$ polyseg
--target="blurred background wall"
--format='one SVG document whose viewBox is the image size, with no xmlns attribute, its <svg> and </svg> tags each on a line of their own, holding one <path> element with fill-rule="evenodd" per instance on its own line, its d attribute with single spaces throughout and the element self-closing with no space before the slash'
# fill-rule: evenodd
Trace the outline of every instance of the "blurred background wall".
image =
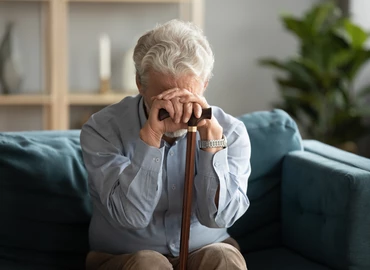
<svg viewBox="0 0 370 270">
<path fill-rule="evenodd" d="M 232 0 L 227 2 L 228 8 L 225 8 L 225 1 L 219 0 L 206 0 L 205 31 L 213 47 L 216 59 L 214 73 L 214 77 L 211 81 L 206 95 L 210 103 L 221 106 L 226 111 L 234 115 L 239 115 L 251 111 L 271 109 L 271 102 L 276 101 L 278 94 L 273 79 L 273 73 L 257 64 L 257 60 L 262 57 L 271 56 L 284 58 L 296 50 L 296 42 L 293 37 L 285 32 L 279 19 L 281 13 L 290 13 L 299 15 L 319 0 L 277 0 L 273 1 L 267 0 Z"/>
<path fill-rule="evenodd" d="M 369 32 L 370 32 L 370 1 L 368 0 L 352 0 L 349 7 L 350 9 L 350 14 L 351 14 L 354 21 L 354 22 L 358 24 L 364 28 Z M 370 64 L 367 64 L 362 70 L 359 75 L 358 80 L 357 80 L 355 89 L 361 88 L 359 87 L 361 86 L 365 86 L 369 84 L 370 82 Z M 370 39 L 368 42 L 368 46 L 370 49 Z"/>
</svg>

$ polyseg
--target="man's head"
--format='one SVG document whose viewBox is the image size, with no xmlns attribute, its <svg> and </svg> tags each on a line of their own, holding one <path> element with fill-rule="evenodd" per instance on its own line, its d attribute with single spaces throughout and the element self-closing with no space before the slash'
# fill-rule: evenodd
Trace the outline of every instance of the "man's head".
<svg viewBox="0 0 370 270">
<path fill-rule="evenodd" d="M 172 20 L 162 25 L 157 25 L 154 29 L 149 31 L 139 39 L 135 48 L 133 58 L 135 63 L 137 83 L 140 88 L 144 91 L 148 84 L 149 74 L 152 71 L 176 79 L 185 75 L 192 75 L 201 81 L 205 86 L 212 74 L 214 59 L 213 53 L 207 40 L 200 29 L 190 22 L 184 22 L 177 20 Z"/>
<path fill-rule="evenodd" d="M 207 40 L 200 29 L 191 23 L 177 20 L 172 20 L 162 25 L 158 25 L 152 30 L 143 35 L 138 41 L 134 51 L 133 59 L 134 59 L 136 71 L 136 80 L 139 91 L 143 98 L 148 113 L 153 102 L 151 98 L 160 94 L 166 90 L 175 88 L 184 89 L 202 96 L 212 74 L 214 59 L 213 53 Z M 168 137 L 179 137 L 188 131 L 182 129 L 171 133 L 164 133 Z"/>
</svg>

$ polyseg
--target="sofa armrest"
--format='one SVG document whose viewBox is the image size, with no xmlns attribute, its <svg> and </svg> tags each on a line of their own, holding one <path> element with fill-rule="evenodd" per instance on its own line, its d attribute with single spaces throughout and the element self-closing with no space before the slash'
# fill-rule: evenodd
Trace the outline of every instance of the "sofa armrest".
<svg viewBox="0 0 370 270">
<path fill-rule="evenodd" d="M 336 269 L 370 269 L 370 172 L 361 164 L 357 164 L 353 155 L 343 151 L 338 154 L 331 156 L 329 151 L 325 151 L 323 155 L 306 151 L 295 151 L 288 154 L 284 159 L 282 177 L 282 240 L 283 244 L 310 259 Z M 370 160 L 364 159 L 367 163 L 370 167 Z"/>
<path fill-rule="evenodd" d="M 316 140 L 303 140 L 303 146 L 305 151 L 309 152 L 314 153 L 332 160 L 335 160 L 341 163 L 368 171 L 370 171 L 370 159 L 362 157 L 358 155 L 344 151 Z"/>
</svg>

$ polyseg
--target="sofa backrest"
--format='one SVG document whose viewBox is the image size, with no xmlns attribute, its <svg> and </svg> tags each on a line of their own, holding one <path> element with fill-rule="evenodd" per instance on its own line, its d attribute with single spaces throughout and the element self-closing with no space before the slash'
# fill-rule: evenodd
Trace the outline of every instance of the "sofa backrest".
<svg viewBox="0 0 370 270">
<path fill-rule="evenodd" d="M 0 133 L 0 213 L 1 217 L 0 228 L 0 269 L 84 269 L 84 262 L 88 247 L 88 228 L 91 212 L 91 206 L 87 186 L 87 175 L 82 160 L 78 131 L 55 132 L 50 131 L 34 132 Z"/>
<path fill-rule="evenodd" d="M 251 166 L 252 172 L 249 180 L 247 193 L 251 204 L 246 213 L 229 229 L 229 233 L 240 243 L 242 253 L 281 245 L 280 204 L 280 193 L 282 162 L 285 155 L 291 151 L 303 149 L 301 136 L 295 122 L 288 114 L 281 110 L 276 109 L 271 111 L 261 111 L 245 114 L 239 117 L 239 118 L 246 126 L 251 142 Z"/>
</svg>

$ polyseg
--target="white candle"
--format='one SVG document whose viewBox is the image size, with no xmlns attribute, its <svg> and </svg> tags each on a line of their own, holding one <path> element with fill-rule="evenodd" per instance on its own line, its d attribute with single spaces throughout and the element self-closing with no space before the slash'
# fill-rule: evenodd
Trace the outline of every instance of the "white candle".
<svg viewBox="0 0 370 270">
<path fill-rule="evenodd" d="M 123 80 L 122 82 L 123 90 L 130 92 L 137 90 L 135 72 L 135 65 L 133 59 L 134 48 L 130 48 L 124 55 L 123 60 Z"/>
<path fill-rule="evenodd" d="M 100 37 L 100 78 L 103 79 L 109 79 L 111 75 L 110 50 L 111 50 L 110 46 L 110 40 L 108 35 L 105 34 Z"/>
</svg>

